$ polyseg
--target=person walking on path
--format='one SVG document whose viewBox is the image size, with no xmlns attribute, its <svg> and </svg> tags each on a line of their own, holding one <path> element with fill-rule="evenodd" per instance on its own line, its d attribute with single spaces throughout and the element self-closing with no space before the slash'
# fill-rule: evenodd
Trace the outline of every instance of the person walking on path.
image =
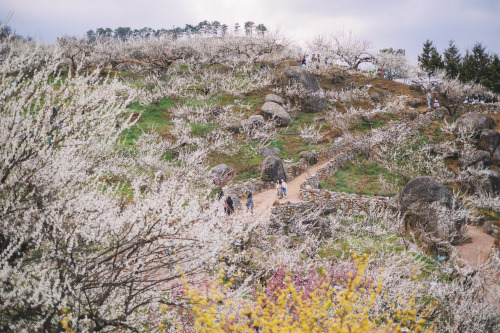
<svg viewBox="0 0 500 333">
<path fill-rule="evenodd" d="M 302 57 L 299 55 L 297 59 L 297 64 L 300 69 L 302 62 Z"/>
<path fill-rule="evenodd" d="M 279 181 L 281 180 L 277 180 L 276 185 L 276 195 L 277 199 L 275 200 L 277 200 L 281 199 L 279 197 L 281 192 L 282 186 L 281 182 Z"/>
<path fill-rule="evenodd" d="M 439 102 L 437 98 L 437 96 L 434 100 L 434 109 L 440 108 L 439 107 Z"/>
<path fill-rule="evenodd" d="M 234 211 L 233 201 L 232 200 L 230 195 L 228 195 L 227 198 L 225 208 L 225 210 L 228 216 L 230 216 Z"/>
<path fill-rule="evenodd" d="M 306 62 L 307 56 L 305 53 L 304 56 L 302 58 L 302 68 L 306 68 Z"/>
<path fill-rule="evenodd" d="M 250 209 L 251 215 L 254 215 L 253 211 L 254 205 L 252 197 L 252 193 L 250 191 L 247 197 L 247 205 L 246 203 L 247 209 L 247 213 Z"/>
<path fill-rule="evenodd" d="M 287 188 L 287 184 L 283 178 L 281 181 L 282 191 L 281 195 L 282 197 L 283 198 L 287 198 L 287 194 L 286 192 Z"/>
<path fill-rule="evenodd" d="M 431 109 L 431 106 L 432 96 L 430 92 L 429 93 L 428 91 L 427 96 L 428 109 Z"/>
</svg>

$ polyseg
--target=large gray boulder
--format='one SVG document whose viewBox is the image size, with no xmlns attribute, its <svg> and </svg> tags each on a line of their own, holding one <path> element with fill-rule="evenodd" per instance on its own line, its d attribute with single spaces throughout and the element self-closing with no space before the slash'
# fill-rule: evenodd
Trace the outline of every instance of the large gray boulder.
<svg viewBox="0 0 500 333">
<path fill-rule="evenodd" d="M 497 164 L 500 164 L 500 143 L 495 149 L 491 157 L 491 161 Z"/>
<path fill-rule="evenodd" d="M 275 182 L 282 179 L 286 180 L 286 177 L 283 165 L 281 159 L 273 155 L 266 157 L 266 159 L 261 163 L 260 167 L 261 173 L 261 177 L 267 178 L 270 181 Z"/>
<path fill-rule="evenodd" d="M 280 96 L 273 94 L 267 94 L 265 98 L 265 102 L 272 102 L 280 105 L 283 106 L 285 105 L 285 101 Z"/>
<path fill-rule="evenodd" d="M 481 170 L 476 176 L 473 182 L 473 186 L 475 191 L 484 191 L 496 195 L 500 194 L 500 174 L 491 170 Z"/>
<path fill-rule="evenodd" d="M 472 135 L 478 138 L 482 131 L 488 129 L 493 129 L 495 125 L 495 122 L 491 116 L 485 114 L 475 113 L 474 112 L 465 114 L 458 118 L 456 123 L 455 134 L 462 132 Z"/>
<path fill-rule="evenodd" d="M 463 167 L 471 167 L 477 169 L 482 169 L 486 168 L 489 163 L 491 159 L 491 156 L 489 152 L 482 150 L 473 150 L 475 151 L 465 153 L 460 159 L 460 162 Z"/>
<path fill-rule="evenodd" d="M 247 119 L 242 121 L 241 124 L 244 128 L 250 129 L 254 129 L 261 128 L 265 126 L 265 121 L 263 116 L 261 115 L 252 115 Z"/>
<path fill-rule="evenodd" d="M 234 175 L 234 171 L 228 166 L 224 164 L 220 164 L 211 169 L 210 173 L 213 179 L 214 183 L 218 186 L 222 186 Z"/>
<path fill-rule="evenodd" d="M 283 106 L 273 102 L 266 102 L 261 108 L 262 112 L 269 118 L 276 122 L 277 126 L 287 126 L 291 124 L 292 120 L 290 116 Z"/>
<path fill-rule="evenodd" d="M 315 165 L 318 161 L 316 155 L 311 152 L 307 151 L 302 151 L 304 152 L 300 152 L 298 156 L 301 158 L 302 158 L 310 165 Z"/>
<path fill-rule="evenodd" d="M 326 107 L 326 98 L 324 93 L 321 89 L 315 76 L 299 67 L 288 67 L 284 72 L 284 84 L 291 87 L 295 86 L 299 88 L 302 92 L 300 100 L 304 111 L 313 113 L 320 112 Z"/>
<path fill-rule="evenodd" d="M 278 156 L 280 152 L 280 149 L 278 148 L 264 147 L 259 149 L 258 148 L 257 153 L 260 155 L 264 157 L 271 156 L 271 155 Z"/>
<path fill-rule="evenodd" d="M 451 243 L 458 239 L 455 234 L 460 231 L 466 222 L 461 216 L 452 213 L 462 206 L 460 204 L 451 191 L 430 177 L 418 177 L 407 183 L 402 190 L 391 202 L 400 212 L 405 214 L 405 231 L 414 233 L 419 237 L 428 245 L 435 247 L 439 240 L 447 240 Z"/>
<path fill-rule="evenodd" d="M 479 148 L 490 153 L 491 154 L 493 154 L 500 142 L 500 133 L 494 130 L 488 129 L 483 129 L 480 135 L 479 142 Z"/>
</svg>

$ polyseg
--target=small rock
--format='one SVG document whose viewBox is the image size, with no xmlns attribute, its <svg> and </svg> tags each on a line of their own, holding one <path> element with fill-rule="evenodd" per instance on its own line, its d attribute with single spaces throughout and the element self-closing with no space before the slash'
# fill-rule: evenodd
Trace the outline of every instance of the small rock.
<svg viewBox="0 0 500 333">
<path fill-rule="evenodd" d="M 281 105 L 279 106 L 283 106 L 285 105 L 285 101 L 280 96 L 273 94 L 267 94 L 265 98 L 265 102 L 271 102 Z"/>
</svg>

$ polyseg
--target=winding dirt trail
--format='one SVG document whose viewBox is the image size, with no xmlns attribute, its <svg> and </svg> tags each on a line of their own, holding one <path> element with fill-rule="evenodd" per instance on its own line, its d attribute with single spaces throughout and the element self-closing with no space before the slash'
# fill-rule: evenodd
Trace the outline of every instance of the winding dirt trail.
<svg viewBox="0 0 500 333">
<path fill-rule="evenodd" d="M 324 166 L 330 160 L 326 160 L 309 168 L 301 174 L 289 182 L 287 182 L 287 198 L 278 200 L 281 202 L 289 201 L 293 203 L 302 202 L 299 196 L 300 189 L 300 185 L 312 174 L 313 174 Z M 254 213 L 260 215 L 270 215 L 271 208 L 273 204 L 276 200 L 276 191 L 274 188 L 272 189 L 257 193 L 253 196 L 254 208 Z"/>
</svg>

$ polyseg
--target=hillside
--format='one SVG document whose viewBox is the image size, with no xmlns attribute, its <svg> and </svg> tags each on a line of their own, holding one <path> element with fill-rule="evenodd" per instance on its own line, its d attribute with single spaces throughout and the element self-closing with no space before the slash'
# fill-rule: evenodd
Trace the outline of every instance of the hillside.
<svg viewBox="0 0 500 333">
<path fill-rule="evenodd" d="M 0 166 L 1 256 L 0 331 L 54 331 L 263 332 L 368 332 L 494 332 L 499 328 L 500 206 L 500 106 L 496 104 L 463 104 L 464 97 L 489 93 L 481 87 L 451 81 L 414 78 L 410 86 L 342 65 L 320 63 L 300 69 L 294 60 L 295 48 L 275 36 L 254 37 L 77 41 L 41 47 L 29 41 L 2 40 L 0 145 L 2 157 Z M 280 180 L 286 180 L 287 197 L 275 192 Z M 439 101 L 427 107 L 427 92 Z M 251 193 L 252 207 L 246 206 Z"/>
</svg>

